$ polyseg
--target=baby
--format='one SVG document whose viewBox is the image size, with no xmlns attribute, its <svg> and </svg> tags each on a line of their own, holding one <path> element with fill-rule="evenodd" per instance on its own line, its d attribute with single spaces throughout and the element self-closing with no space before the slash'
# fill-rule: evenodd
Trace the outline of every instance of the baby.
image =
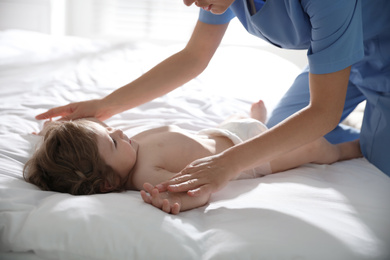
<svg viewBox="0 0 390 260">
<path fill-rule="evenodd" d="M 26 164 L 24 170 L 25 179 L 45 190 L 64 192 L 76 195 L 83 195 L 128 190 L 140 190 L 144 201 L 168 213 L 177 214 L 181 211 L 192 209 L 206 204 L 209 200 L 209 196 L 192 197 L 184 193 L 159 192 L 154 186 L 171 178 L 182 170 L 187 165 L 197 159 L 219 153 L 260 133 L 267 130 L 263 123 L 265 119 L 266 111 L 263 101 L 259 101 L 251 106 L 251 118 L 231 120 L 224 122 L 217 128 L 203 130 L 196 134 L 190 133 L 176 126 L 165 126 L 145 131 L 129 138 L 120 130 L 109 127 L 103 123 L 93 119 L 82 119 L 74 121 L 56 121 L 47 123 L 41 133 L 45 137 L 42 144 Z M 323 138 L 288 153 L 268 163 L 240 174 L 237 179 L 257 177 L 290 169 L 306 163 L 316 163 L 327 164 L 342 160 L 361 157 L 358 141 L 333 145 Z"/>
</svg>

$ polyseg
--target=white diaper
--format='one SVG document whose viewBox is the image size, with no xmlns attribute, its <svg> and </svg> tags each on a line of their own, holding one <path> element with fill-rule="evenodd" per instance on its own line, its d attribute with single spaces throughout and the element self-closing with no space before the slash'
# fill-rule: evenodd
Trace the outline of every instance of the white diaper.
<svg viewBox="0 0 390 260">
<path fill-rule="evenodd" d="M 250 118 L 246 118 L 244 119 L 239 119 L 227 122 L 220 125 L 216 128 L 205 129 L 198 132 L 198 134 L 206 135 L 211 136 L 223 136 L 227 137 L 236 145 L 241 143 L 253 137 L 254 137 L 267 130 L 267 127 L 262 123 L 257 120 Z M 269 162 L 267 163 L 255 168 L 243 172 L 235 179 L 242 179 L 255 178 L 263 176 L 272 173 Z"/>
</svg>

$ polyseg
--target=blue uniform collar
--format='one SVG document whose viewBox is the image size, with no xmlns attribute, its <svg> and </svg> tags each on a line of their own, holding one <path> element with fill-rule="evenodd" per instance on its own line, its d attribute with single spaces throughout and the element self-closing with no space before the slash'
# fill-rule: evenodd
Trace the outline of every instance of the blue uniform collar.
<svg viewBox="0 0 390 260">
<path fill-rule="evenodd" d="M 293 49 L 308 49 L 310 45 L 311 26 L 309 18 L 302 8 L 300 1 L 292 0 L 265 1 L 257 0 L 253 0 L 256 6 L 257 12 L 253 15 L 250 14 L 250 8 L 246 0 L 237 0 L 229 7 L 234 13 L 246 29 L 250 33 L 269 42 L 274 45 L 282 48 Z"/>
</svg>

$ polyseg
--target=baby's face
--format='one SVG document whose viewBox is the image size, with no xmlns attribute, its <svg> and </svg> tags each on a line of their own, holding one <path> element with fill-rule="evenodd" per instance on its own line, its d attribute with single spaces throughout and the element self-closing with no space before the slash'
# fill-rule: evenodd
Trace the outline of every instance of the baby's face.
<svg viewBox="0 0 390 260">
<path fill-rule="evenodd" d="M 116 171 L 117 171 L 122 179 L 128 179 L 130 173 L 134 166 L 136 162 L 138 145 L 133 141 L 128 138 L 121 130 L 108 127 L 104 127 L 94 122 L 94 129 L 96 127 L 97 141 L 99 152 L 105 162 L 109 165 Z"/>
</svg>

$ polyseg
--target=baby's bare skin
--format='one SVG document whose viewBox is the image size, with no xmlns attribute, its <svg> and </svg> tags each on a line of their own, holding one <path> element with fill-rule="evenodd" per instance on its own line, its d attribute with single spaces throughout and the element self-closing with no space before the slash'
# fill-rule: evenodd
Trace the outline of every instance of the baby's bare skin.
<svg viewBox="0 0 390 260">
<path fill-rule="evenodd" d="M 139 166 L 133 179 L 135 187 L 139 188 L 142 184 L 141 195 L 144 201 L 168 213 L 177 214 L 182 211 L 202 206 L 207 203 L 210 195 L 190 196 L 186 193 L 159 192 L 155 185 L 164 181 L 170 178 L 196 159 L 216 154 L 225 150 L 234 145 L 229 139 L 225 137 L 211 138 L 207 136 L 202 136 L 190 135 L 179 128 L 171 127 L 156 129 L 155 133 L 149 140 L 149 132 L 139 137 L 140 141 L 150 144 L 142 152 L 137 160 L 146 161 L 149 159 L 149 152 L 153 153 L 153 160 Z M 318 140 L 284 155 L 270 163 L 271 168 L 273 173 L 282 171 L 293 168 L 306 163 L 332 163 L 341 160 L 356 158 L 362 156 L 359 146 L 358 140 L 337 145 L 332 145 L 323 138 Z M 266 109 L 263 102 L 260 101 L 251 105 L 251 117 L 262 122 L 266 121 Z M 150 169 L 150 165 L 154 165 L 154 170 Z"/>
<path fill-rule="evenodd" d="M 142 143 L 142 147 L 138 155 L 138 161 L 148 162 L 143 164 L 138 163 L 135 167 L 135 172 L 133 176 L 131 185 L 141 190 L 141 195 L 144 201 L 168 213 L 177 214 L 181 211 L 183 211 L 201 206 L 208 202 L 209 196 L 190 197 L 187 193 L 181 193 L 159 192 L 155 185 L 173 177 L 177 173 L 178 173 L 186 166 L 197 159 L 217 154 L 233 146 L 233 142 L 228 137 L 213 137 L 188 134 L 188 132 L 176 127 L 168 126 L 144 132 L 139 135 L 134 137 L 135 140 Z M 251 117 L 265 123 L 267 110 L 262 100 L 251 105 Z M 152 153 L 154 159 L 150 162 L 150 153 Z"/>
<path fill-rule="evenodd" d="M 226 137 L 211 137 L 204 135 L 191 134 L 176 126 L 166 126 L 143 132 L 132 138 L 138 145 L 137 161 L 133 170 L 132 176 L 129 180 L 131 186 L 138 190 L 142 190 L 144 182 L 148 182 L 154 185 L 171 178 L 177 173 L 194 160 L 219 153 L 233 146 L 232 141 Z"/>
<path fill-rule="evenodd" d="M 140 190 L 144 201 L 168 213 L 177 214 L 182 211 L 202 206 L 208 202 L 210 194 L 199 196 L 191 191 L 179 193 L 175 184 L 165 188 L 163 183 L 173 179 L 180 181 L 186 175 L 179 175 L 182 170 L 198 159 L 204 164 L 204 159 L 212 158 L 234 146 L 233 142 L 226 136 L 213 136 L 194 134 L 175 126 L 166 126 L 145 131 L 129 139 L 120 129 L 111 128 L 95 118 L 89 118 L 90 122 L 89 126 L 94 128 L 99 152 L 104 161 L 115 170 L 118 178 L 110 181 L 106 180 L 101 188 L 101 192 L 109 192 L 124 184 L 124 189 L 133 190 Z M 268 173 L 274 173 L 287 170 L 308 163 L 329 164 L 341 160 L 356 158 L 362 156 L 359 147 L 359 140 L 336 145 L 332 145 L 323 138 L 320 139 L 282 155 L 278 158 L 267 163 Z M 259 101 L 251 106 L 250 117 L 264 123 L 267 112 L 263 102 Z M 50 122 L 49 120 L 40 134 L 45 133 Z M 242 116 L 234 116 L 230 120 L 242 118 Z M 254 165 L 251 167 L 258 167 L 261 165 Z"/>
</svg>

